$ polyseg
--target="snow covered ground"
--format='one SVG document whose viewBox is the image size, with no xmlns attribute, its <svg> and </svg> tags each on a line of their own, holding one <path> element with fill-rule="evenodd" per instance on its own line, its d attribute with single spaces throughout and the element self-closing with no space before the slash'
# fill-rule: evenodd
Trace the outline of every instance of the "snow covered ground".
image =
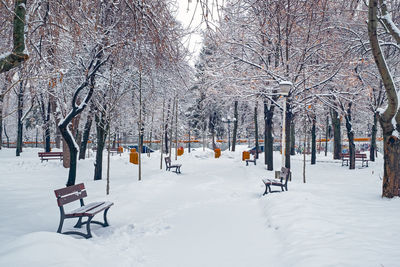
<svg viewBox="0 0 400 267">
<path fill-rule="evenodd" d="M 241 159 L 241 151 L 246 147 L 240 147 L 236 153 L 223 151 L 220 159 L 214 159 L 212 151 L 197 149 L 190 154 L 186 153 L 177 160 L 183 164 L 181 175 L 159 169 L 160 162 L 159 153 L 153 153 L 150 158 L 143 156 L 143 181 L 137 182 L 137 166 L 128 163 L 128 154 L 111 157 L 111 195 L 105 196 L 105 181 L 93 181 L 93 157 L 79 162 L 77 183 L 84 182 L 88 192 L 87 202 L 99 200 L 109 200 L 115 203 L 108 215 L 111 227 L 103 228 L 93 225 L 93 238 L 88 240 L 75 236 L 55 234 L 59 220 L 59 212 L 53 190 L 65 186 L 68 171 L 57 161 L 41 163 L 37 156 L 38 149 L 26 149 L 20 158 L 14 157 L 15 151 L 10 149 L 0 150 L 0 219 L 0 266 L 101 266 L 191 267 L 326 266 L 400 266 L 400 199 L 381 199 L 382 156 L 367 168 L 361 168 L 358 161 L 356 170 L 349 170 L 338 162 L 319 154 L 317 165 L 311 166 L 307 162 L 307 184 L 302 184 L 302 156 L 293 156 L 292 165 L 293 178 L 288 192 L 262 196 L 264 189 L 261 178 L 272 177 L 273 173 L 265 170 L 262 154 L 256 165 L 245 166 Z M 275 154 L 275 169 L 280 169 L 280 154 Z M 67 220 L 63 230 L 71 228 L 75 220 Z"/>
</svg>

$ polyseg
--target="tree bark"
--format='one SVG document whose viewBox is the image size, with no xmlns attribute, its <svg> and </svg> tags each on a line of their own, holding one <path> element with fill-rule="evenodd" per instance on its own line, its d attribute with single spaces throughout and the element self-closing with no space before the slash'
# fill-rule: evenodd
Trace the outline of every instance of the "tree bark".
<svg viewBox="0 0 400 267">
<path fill-rule="evenodd" d="M 340 120 L 339 115 L 337 111 L 333 109 L 331 109 L 331 118 L 333 127 L 334 137 L 334 149 L 333 158 L 336 159 L 341 159 L 341 133 Z"/>
<path fill-rule="evenodd" d="M 286 140 L 285 145 L 286 149 L 285 160 L 285 167 L 287 168 L 291 168 L 291 163 L 290 159 L 291 159 L 290 155 L 291 137 L 290 139 L 291 125 L 292 117 L 293 115 L 291 111 L 291 106 L 289 101 L 286 101 L 286 117 L 285 136 Z"/>
<path fill-rule="evenodd" d="M 376 142 L 377 130 L 377 124 L 378 114 L 376 113 L 374 113 L 374 121 L 371 132 L 371 136 L 370 151 L 370 161 L 375 161 L 375 155 L 377 146 Z"/>
<path fill-rule="evenodd" d="M 314 114 L 312 117 L 312 128 L 311 132 L 312 142 L 311 159 L 311 165 L 317 164 L 316 163 L 316 118 Z"/>
<path fill-rule="evenodd" d="M 91 108 L 87 117 L 87 119 L 84 129 L 82 137 L 82 141 L 80 144 L 79 159 L 85 159 L 86 152 L 88 140 L 89 140 L 90 132 L 93 119 L 93 113 L 92 115 L 93 109 Z"/>
<path fill-rule="evenodd" d="M 329 116 L 327 116 L 326 119 L 326 125 L 325 140 L 325 158 L 327 155 L 328 147 L 329 131 Z"/>
<path fill-rule="evenodd" d="M 16 156 L 20 156 L 21 152 L 22 154 L 22 149 L 23 141 L 22 143 L 23 131 L 23 124 L 22 120 L 24 103 L 24 85 L 22 80 L 20 83 L 19 91 L 17 96 L 18 100 L 17 115 L 18 119 L 17 124 L 17 133 L 16 152 Z"/>
<path fill-rule="evenodd" d="M 4 57 L 0 58 L 0 73 L 6 72 L 21 65 L 24 61 L 28 59 L 28 55 L 26 54 L 25 47 L 25 28 L 26 6 L 26 0 L 16 0 L 15 3 L 13 25 L 13 48 L 12 52 L 8 55 Z"/>
<path fill-rule="evenodd" d="M 347 134 L 349 142 L 349 160 L 350 164 L 349 169 L 355 169 L 355 149 L 354 136 L 354 132 L 352 128 L 352 122 L 351 124 L 352 119 L 351 112 L 352 103 L 350 102 L 348 105 L 347 114 L 345 115 Z"/>
<path fill-rule="evenodd" d="M 291 141 L 290 145 L 291 143 L 290 150 L 290 155 L 294 155 L 296 154 L 295 151 L 295 124 L 293 118 L 291 123 L 290 130 L 290 137 Z"/>
<path fill-rule="evenodd" d="M 105 146 L 105 142 L 107 137 L 107 130 L 108 124 L 105 119 L 105 114 L 96 114 L 95 117 L 96 124 L 97 138 L 97 146 L 95 166 L 94 176 L 94 180 L 101 180 L 102 178 L 102 171 L 103 155 L 103 151 Z"/>
<path fill-rule="evenodd" d="M 255 154 L 257 160 L 259 157 L 259 147 L 258 130 L 258 103 L 256 100 L 254 111 L 254 116 L 255 134 L 255 145 L 256 149 Z"/>
<path fill-rule="evenodd" d="M 234 153 L 235 149 L 237 140 L 238 120 L 238 101 L 235 101 L 234 104 L 234 126 L 233 131 L 232 146 L 232 150 Z"/>
<path fill-rule="evenodd" d="M 265 125 L 264 140 L 264 147 L 265 163 L 267 166 L 267 170 L 273 171 L 273 140 L 272 131 L 273 127 L 272 125 L 273 121 L 274 109 L 275 105 L 270 105 L 270 108 L 268 108 L 266 100 L 264 100 L 264 115 Z"/>
</svg>

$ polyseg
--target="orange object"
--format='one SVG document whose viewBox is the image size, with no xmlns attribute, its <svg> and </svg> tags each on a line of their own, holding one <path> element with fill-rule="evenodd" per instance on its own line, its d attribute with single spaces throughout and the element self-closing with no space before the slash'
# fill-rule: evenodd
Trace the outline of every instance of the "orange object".
<svg viewBox="0 0 400 267">
<path fill-rule="evenodd" d="M 215 158 L 219 158 L 221 155 L 221 149 L 219 148 L 215 148 L 217 149 L 214 149 L 215 154 Z"/>
<path fill-rule="evenodd" d="M 130 158 L 129 162 L 137 165 L 139 161 L 138 152 L 136 152 L 136 149 L 131 149 Z"/>
<path fill-rule="evenodd" d="M 121 153 L 123 153 L 123 147 L 119 146 L 118 148 L 118 152 Z"/>
<path fill-rule="evenodd" d="M 248 151 L 243 151 L 242 156 L 242 161 L 244 161 L 248 159 L 250 159 L 250 152 Z"/>
<path fill-rule="evenodd" d="M 180 156 L 184 154 L 184 148 L 183 147 L 179 147 L 177 150 L 177 155 Z"/>
</svg>

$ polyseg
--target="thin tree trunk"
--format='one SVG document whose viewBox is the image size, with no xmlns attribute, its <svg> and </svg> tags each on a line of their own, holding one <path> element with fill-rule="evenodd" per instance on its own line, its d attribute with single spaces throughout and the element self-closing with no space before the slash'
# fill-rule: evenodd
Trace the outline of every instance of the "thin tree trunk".
<svg viewBox="0 0 400 267">
<path fill-rule="evenodd" d="M 24 88 L 23 81 L 21 81 L 19 91 L 17 96 L 18 100 L 18 112 L 17 117 L 18 115 L 17 128 L 17 137 L 16 152 L 16 156 L 20 156 L 20 155 L 22 152 L 22 144 L 23 128 L 23 124 L 22 120 L 24 103 L 23 101 L 24 99 Z"/>
<path fill-rule="evenodd" d="M 333 158 L 336 159 L 341 159 L 341 133 L 340 120 L 339 115 L 337 111 L 333 109 L 331 109 L 331 116 L 333 129 L 334 135 L 334 151 Z"/>
<path fill-rule="evenodd" d="M 93 111 L 92 107 L 89 111 L 89 115 L 88 113 L 86 124 L 85 124 L 82 138 L 82 142 L 80 144 L 79 159 L 85 159 L 86 151 L 90 133 L 92 123 L 93 119 Z"/>
<path fill-rule="evenodd" d="M 287 168 L 291 168 L 291 156 L 289 152 L 290 152 L 291 140 L 290 136 L 291 128 L 291 123 L 293 114 L 292 114 L 291 110 L 291 106 L 289 101 L 286 101 L 286 119 L 285 136 L 286 140 L 285 145 L 286 149 L 285 147 L 286 154 L 285 152 L 285 167 Z"/>
<path fill-rule="evenodd" d="M 352 125 L 351 120 L 352 122 L 351 110 L 352 104 L 351 101 L 348 105 L 347 114 L 345 115 L 347 134 L 349 142 L 349 160 L 350 164 L 349 169 L 355 169 L 355 151 L 354 136 L 354 132 L 352 128 Z"/>
<path fill-rule="evenodd" d="M 234 126 L 233 130 L 232 147 L 232 151 L 234 152 L 235 150 L 237 139 L 238 120 L 238 101 L 235 101 L 234 104 Z"/>
<path fill-rule="evenodd" d="M 325 140 L 325 157 L 327 156 L 328 146 L 329 130 L 329 116 L 327 116 L 326 119 L 326 125 Z"/>
<path fill-rule="evenodd" d="M 176 105 L 175 112 L 175 160 L 177 160 L 178 141 L 178 99 L 176 99 L 175 104 Z"/>
<path fill-rule="evenodd" d="M 294 155 L 296 154 L 295 151 L 295 124 L 293 118 L 291 123 L 290 130 L 290 141 L 291 139 L 290 145 L 291 143 L 290 150 L 290 155 Z"/>
<path fill-rule="evenodd" d="M 316 120 L 315 113 L 312 117 L 312 129 L 311 133 L 312 137 L 312 143 L 311 160 L 311 165 L 317 164 L 316 163 Z"/>
<path fill-rule="evenodd" d="M 161 152 L 160 159 L 160 171 L 163 167 L 162 168 L 163 163 L 163 135 L 166 134 L 162 131 L 165 131 L 164 122 L 165 124 L 165 99 L 163 99 L 163 103 L 162 116 L 161 133 L 161 141 L 160 154 Z"/>
<path fill-rule="evenodd" d="M 254 116 L 255 134 L 255 142 L 256 152 L 255 150 L 256 159 L 260 158 L 259 157 L 259 147 L 258 130 L 258 103 L 256 100 L 254 111 Z"/>
<path fill-rule="evenodd" d="M 375 113 L 374 116 L 374 122 L 372 128 L 371 136 L 370 153 L 370 161 L 375 161 L 375 155 L 377 144 L 376 144 L 377 126 L 377 120 L 378 114 Z"/>
<path fill-rule="evenodd" d="M 273 121 L 272 121 L 274 113 L 274 105 L 271 105 L 269 109 L 268 108 L 267 103 L 268 102 L 264 101 L 264 113 L 265 127 L 264 140 L 264 149 L 265 163 L 267 166 L 267 170 L 273 171 L 273 146 L 272 125 Z"/>
<path fill-rule="evenodd" d="M 97 148 L 96 155 L 94 176 L 94 180 L 101 180 L 102 178 L 102 171 L 103 155 L 103 151 L 105 146 L 105 142 L 107 137 L 107 131 L 106 127 L 108 127 L 107 123 L 104 118 L 105 114 L 98 115 L 97 113 L 95 116 L 97 135 Z"/>
<path fill-rule="evenodd" d="M 107 156 L 107 175 L 106 180 L 107 178 L 106 191 L 106 195 L 109 195 L 110 187 L 110 145 L 111 141 L 110 126 L 108 126 L 108 133 L 107 132 L 108 138 Z M 108 125 L 111 123 L 109 121 L 109 123 Z"/>
</svg>

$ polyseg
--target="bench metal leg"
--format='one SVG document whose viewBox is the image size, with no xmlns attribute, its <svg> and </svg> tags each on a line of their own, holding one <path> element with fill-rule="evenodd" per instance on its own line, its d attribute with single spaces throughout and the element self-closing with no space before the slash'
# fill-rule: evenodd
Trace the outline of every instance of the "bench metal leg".
<svg viewBox="0 0 400 267">
<path fill-rule="evenodd" d="M 248 161 L 246 159 L 246 166 L 248 166 Z"/>
<path fill-rule="evenodd" d="M 81 228 L 82 224 L 83 224 L 82 221 L 82 217 L 79 217 L 78 221 L 74 227 L 75 228 Z"/>
<path fill-rule="evenodd" d="M 263 195 L 269 194 L 268 193 L 268 186 L 266 184 L 266 188 L 265 191 Z"/>
<path fill-rule="evenodd" d="M 58 229 L 57 232 L 57 233 L 61 233 L 63 225 L 63 223 L 65 218 L 62 214 L 61 216 Z"/>
</svg>

